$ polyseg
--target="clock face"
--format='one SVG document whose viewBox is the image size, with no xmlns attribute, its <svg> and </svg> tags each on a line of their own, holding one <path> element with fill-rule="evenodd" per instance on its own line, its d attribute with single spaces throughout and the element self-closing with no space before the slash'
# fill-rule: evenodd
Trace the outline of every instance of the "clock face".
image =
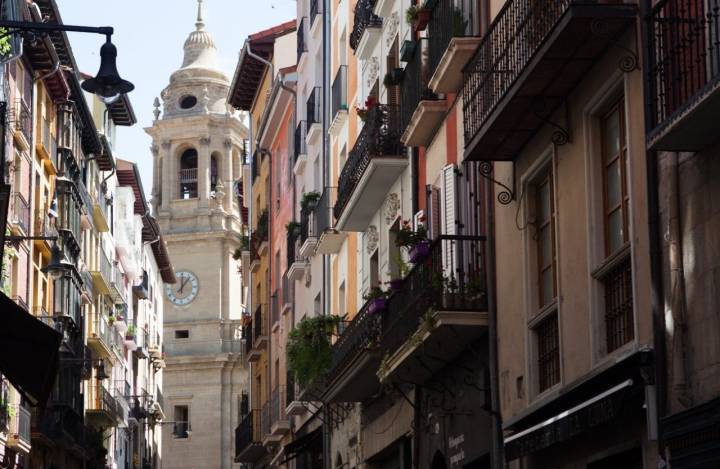
<svg viewBox="0 0 720 469">
<path fill-rule="evenodd" d="M 199 283 L 197 278 L 193 273 L 186 271 L 177 271 L 176 276 L 177 281 L 174 285 L 168 284 L 166 287 L 166 294 L 169 300 L 174 304 L 180 306 L 186 305 L 193 301 L 197 295 L 199 290 Z"/>
</svg>

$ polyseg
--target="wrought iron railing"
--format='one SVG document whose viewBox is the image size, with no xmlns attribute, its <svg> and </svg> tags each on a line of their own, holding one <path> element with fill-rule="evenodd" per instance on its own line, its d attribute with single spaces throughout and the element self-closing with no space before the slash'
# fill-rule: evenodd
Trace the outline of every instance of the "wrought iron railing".
<svg viewBox="0 0 720 469">
<path fill-rule="evenodd" d="M 697 100 L 697 96 L 717 85 L 720 78 L 720 0 L 660 0 L 654 5 L 649 18 L 649 48 L 648 53 L 650 58 L 649 79 L 650 90 L 649 98 L 652 109 L 652 128 L 647 130 L 652 134 L 656 133 L 677 115 L 682 115 L 688 106 Z"/>
<path fill-rule="evenodd" d="M 179 169 L 179 181 L 182 183 L 197 182 L 198 178 L 198 168 L 187 168 L 185 169 Z"/>
<path fill-rule="evenodd" d="M 32 142 L 32 116 L 29 105 L 22 98 L 16 100 L 14 121 L 15 129 L 21 131 L 27 142 Z"/>
<path fill-rule="evenodd" d="M 358 354 L 363 353 L 370 349 L 374 349 L 380 345 L 382 330 L 382 319 L 380 314 L 374 314 L 370 312 L 370 307 L 371 301 L 367 301 L 363 306 L 349 323 L 345 326 L 344 330 L 332 347 L 332 354 L 331 365 L 328 371 L 328 378 L 331 380 L 337 377 Z"/>
<path fill-rule="evenodd" d="M 410 336 L 416 332 L 419 323 L 423 321 L 428 312 L 441 310 L 478 312 L 487 311 L 487 272 L 485 260 L 485 238 L 480 236 L 442 235 L 430 244 L 428 255 L 416 263 L 402 282 L 402 286 L 394 292 L 387 302 L 387 314 L 383 315 L 383 332 L 382 347 L 391 353 L 408 340 Z"/>
<path fill-rule="evenodd" d="M 260 412 L 258 409 L 254 409 L 244 416 L 240 423 L 236 428 L 235 433 L 235 450 L 236 456 L 239 456 L 248 446 L 260 443 L 261 439 L 260 434 Z"/>
<path fill-rule="evenodd" d="M 30 205 L 21 193 L 16 192 L 13 197 L 13 209 L 12 207 L 13 218 L 20 227 L 25 233 L 29 233 L 30 227 Z"/>
<path fill-rule="evenodd" d="M 307 239 L 316 237 L 315 222 L 315 217 L 314 208 L 302 208 L 300 215 L 300 245 L 304 244 Z"/>
<path fill-rule="evenodd" d="M 89 430 L 83 423 L 83 417 L 75 410 L 71 407 L 64 405 L 52 405 L 45 408 L 39 407 L 35 407 L 31 413 L 31 431 L 34 433 L 40 433 L 56 442 L 65 442 L 83 447 L 86 443 L 87 434 Z"/>
<path fill-rule="evenodd" d="M 92 411 L 101 411 L 105 412 L 115 420 L 120 414 L 119 403 L 115 397 L 102 385 L 94 385 L 92 393 L 93 397 L 90 401 L 87 410 Z"/>
<path fill-rule="evenodd" d="M 177 421 L 173 423 L 173 437 L 180 439 L 185 439 L 189 437 L 188 432 L 190 429 L 190 423 L 187 421 Z"/>
<path fill-rule="evenodd" d="M 322 122 L 321 112 L 322 112 L 322 87 L 314 87 L 309 94 L 306 104 L 306 115 L 307 125 L 311 126 L 314 124 L 318 124 Z"/>
<path fill-rule="evenodd" d="M 307 18 L 303 17 L 300 22 L 297 31 L 297 62 L 299 63 L 301 58 L 303 54 L 307 52 L 306 36 L 307 28 Z"/>
<path fill-rule="evenodd" d="M 252 327 L 248 325 L 243 327 L 242 332 L 242 336 L 244 340 L 244 348 L 245 356 L 248 357 L 252 349 L 253 342 L 252 335 Z"/>
<path fill-rule="evenodd" d="M 333 209 L 337 195 L 337 187 L 326 187 L 318 201 L 315 211 L 316 225 L 316 230 L 318 237 L 324 232 L 334 228 L 334 222 Z"/>
<path fill-rule="evenodd" d="M 362 36 L 367 28 L 374 27 L 378 28 L 382 26 L 382 19 L 373 13 L 373 11 L 375 4 L 375 0 L 358 0 L 354 10 L 354 19 L 353 28 L 349 39 L 350 47 L 354 50 L 356 50 L 360 43 Z"/>
<path fill-rule="evenodd" d="M 413 56 L 406 66 L 404 71 L 401 89 L 400 112 L 400 126 L 401 134 L 407 128 L 415 111 L 421 100 L 427 100 L 436 99 L 436 97 L 428 87 L 429 79 L 429 72 L 427 62 L 423 60 L 423 56 L 427 53 L 428 43 L 427 37 L 418 40 L 413 52 Z"/>
<path fill-rule="evenodd" d="M 285 400 L 286 406 L 293 402 L 296 398 L 296 394 L 295 377 L 291 371 L 287 371 L 286 379 L 286 383 L 285 390 L 286 388 Z"/>
<path fill-rule="evenodd" d="M 286 400 L 286 387 L 282 385 L 279 385 L 272 391 L 270 399 L 270 418 L 271 426 L 278 422 L 287 420 L 286 409 L 287 405 Z"/>
<path fill-rule="evenodd" d="M 435 72 L 452 39 L 456 37 L 480 36 L 480 21 L 477 2 L 470 2 L 462 0 L 435 0 L 431 18 L 428 24 L 428 30 L 430 38 L 429 45 L 429 67 L 430 75 Z"/>
<path fill-rule="evenodd" d="M 465 142 L 470 142 L 479 131 L 496 107 L 513 85 L 535 54 L 569 9 L 576 4 L 597 4 L 603 0 L 538 0 L 531 2 L 523 0 L 508 0 L 493 22 L 481 41 L 476 52 L 464 70 L 463 102 Z"/>
<path fill-rule="evenodd" d="M 81 153 L 82 143 L 82 135 L 83 127 L 82 122 L 79 118 L 77 109 L 75 105 L 71 100 L 57 104 L 57 125 L 58 147 L 70 150 L 75 160 L 79 161 Z"/>
<path fill-rule="evenodd" d="M 267 322 L 264 316 L 263 311 L 265 309 L 262 304 L 259 304 L 256 309 L 253 315 L 253 341 L 256 342 L 262 337 L 267 337 Z"/>
<path fill-rule="evenodd" d="M 296 230 L 292 232 L 287 234 L 287 264 L 288 268 L 295 262 L 301 260 L 299 254 L 299 248 L 300 230 Z"/>
<path fill-rule="evenodd" d="M 107 319 L 105 315 L 100 312 L 94 312 L 93 316 L 91 334 L 97 339 L 103 342 L 108 349 L 112 348 L 113 342 L 113 337 L 111 333 L 110 326 Z"/>
<path fill-rule="evenodd" d="M 634 325 L 632 282 L 632 269 L 631 258 L 629 254 L 624 260 L 615 266 L 600 279 L 604 288 L 605 310 L 606 350 L 612 352 L 633 339 L 635 334 Z"/>
<path fill-rule="evenodd" d="M 30 445 L 31 439 L 31 411 L 22 405 L 19 405 L 17 411 L 18 412 L 17 419 L 17 433 L 20 440 Z"/>
<path fill-rule="evenodd" d="M 261 435 L 265 436 L 271 434 L 271 405 L 270 401 L 266 401 L 263 405 L 261 411 Z"/>
<path fill-rule="evenodd" d="M 338 69 L 332 85 L 331 118 L 335 119 L 339 112 L 348 110 L 348 93 L 347 89 L 348 85 L 347 80 L 347 65 L 341 65 Z"/>
<path fill-rule="evenodd" d="M 301 155 L 307 155 L 306 145 L 307 127 L 307 122 L 303 120 L 299 122 L 297 127 L 295 131 L 294 142 L 294 164 L 298 159 Z"/>
<path fill-rule="evenodd" d="M 98 260 L 98 270 L 104 280 L 109 287 L 113 279 L 113 266 L 104 250 L 105 249 L 99 249 Z"/>
<path fill-rule="evenodd" d="M 337 200 L 334 207 L 335 218 L 339 219 L 352 194 L 372 159 L 390 156 L 399 156 L 404 153 L 399 139 L 400 135 L 398 106 L 384 105 L 376 105 L 368 111 L 365 124 L 358 137 L 353 148 L 350 152 L 339 178 Z"/>
</svg>

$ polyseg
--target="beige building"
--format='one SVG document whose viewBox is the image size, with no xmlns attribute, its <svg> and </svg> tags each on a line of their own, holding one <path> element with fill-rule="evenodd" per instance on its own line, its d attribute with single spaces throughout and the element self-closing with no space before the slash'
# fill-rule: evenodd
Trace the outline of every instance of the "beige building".
<svg viewBox="0 0 720 469">
<path fill-rule="evenodd" d="M 163 115 L 156 100 L 156 119 L 147 130 L 153 139 L 154 172 L 152 202 L 161 229 L 166 234 L 169 253 L 174 260 L 177 283 L 164 291 L 165 311 L 164 338 L 167 367 L 164 376 L 166 422 L 174 424 L 172 431 L 163 432 L 163 468 L 230 468 L 233 460 L 232 429 L 237 425 L 241 394 L 247 391 L 247 373 L 240 346 L 239 320 L 243 310 L 238 267 L 232 256 L 240 244 L 240 220 L 234 183 L 240 179 L 242 150 L 247 131 L 238 114 L 229 112 L 225 102 L 229 86 L 228 77 L 219 69 L 213 37 L 206 32 L 200 7 L 195 28 L 184 43 L 184 57 L 181 68 L 171 75 L 169 85 L 162 91 Z"/>
</svg>

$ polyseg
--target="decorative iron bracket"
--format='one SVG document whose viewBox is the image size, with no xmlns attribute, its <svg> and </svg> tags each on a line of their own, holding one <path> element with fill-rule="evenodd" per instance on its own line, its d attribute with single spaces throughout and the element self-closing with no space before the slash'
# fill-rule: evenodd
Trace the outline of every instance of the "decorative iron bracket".
<svg viewBox="0 0 720 469">
<path fill-rule="evenodd" d="M 639 60 L 636 52 L 620 44 L 615 40 L 612 45 L 612 46 L 625 52 L 618 62 L 618 66 L 619 70 L 625 73 L 631 72 L 637 69 L 639 70 Z M 591 22 L 590 29 L 592 34 L 605 38 L 609 38 L 610 37 L 607 20 L 602 18 L 597 18 Z"/>
<path fill-rule="evenodd" d="M 479 165 L 479 169 L 478 174 L 498 186 L 502 189 L 497 195 L 498 202 L 503 205 L 508 205 L 515 199 L 515 195 L 514 184 L 515 186 L 514 161 L 513 164 L 512 182 L 513 186 L 512 188 L 494 178 L 492 175 L 493 171 L 493 167 L 492 163 L 483 160 Z"/>
<path fill-rule="evenodd" d="M 545 123 L 557 129 L 552 133 L 551 140 L 554 145 L 558 146 L 562 146 L 566 144 L 570 141 L 570 134 L 568 130 L 557 123 L 550 120 L 548 116 L 545 113 L 547 107 L 544 98 L 539 97 L 534 99 L 531 105 L 531 108 L 536 117 L 537 117 Z M 566 115 L 567 113 L 567 107 L 566 109 Z"/>
</svg>

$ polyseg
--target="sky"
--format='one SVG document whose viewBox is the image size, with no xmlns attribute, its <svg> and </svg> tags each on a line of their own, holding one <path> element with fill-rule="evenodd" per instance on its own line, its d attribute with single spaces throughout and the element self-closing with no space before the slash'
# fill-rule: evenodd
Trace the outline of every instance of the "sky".
<svg viewBox="0 0 720 469">
<path fill-rule="evenodd" d="M 143 130 L 152 124 L 153 101 L 168 84 L 169 76 L 182 64 L 183 44 L 189 33 L 194 30 L 197 10 L 197 0 L 56 0 L 64 23 L 88 26 L 112 26 L 115 30 L 113 41 L 118 50 L 118 70 L 123 78 L 135 84 L 135 90 L 128 94 L 139 122 L 131 127 L 119 127 L 115 151 L 117 157 L 138 163 L 145 192 L 149 199 L 152 188 L 152 170 L 151 139 Z M 204 0 L 204 18 L 206 29 L 214 38 L 221 67 L 228 77 L 232 77 L 243 42 L 248 35 L 296 17 L 296 0 Z M 77 62 L 82 71 L 94 76 L 99 68 L 99 49 L 105 39 L 100 35 L 77 33 L 67 33 Z"/>
</svg>

